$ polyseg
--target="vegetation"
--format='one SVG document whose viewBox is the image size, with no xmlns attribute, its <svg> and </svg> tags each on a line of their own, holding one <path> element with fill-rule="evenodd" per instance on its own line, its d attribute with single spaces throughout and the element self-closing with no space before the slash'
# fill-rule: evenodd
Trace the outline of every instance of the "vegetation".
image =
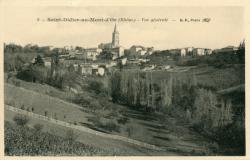
<svg viewBox="0 0 250 160">
<path fill-rule="evenodd" d="M 24 126 L 28 123 L 29 119 L 27 116 L 19 114 L 18 114 L 13 118 L 15 119 L 13 119 L 16 124 L 23 127 Z"/>
<path fill-rule="evenodd" d="M 169 73 L 165 80 L 157 81 L 153 80 L 150 72 L 132 71 L 126 71 L 118 72 L 118 71 L 112 75 L 111 82 L 111 94 L 113 102 L 125 104 L 131 106 L 136 109 L 142 109 L 147 111 L 151 111 L 166 112 L 174 117 L 179 118 L 207 137 L 212 137 L 218 135 L 223 136 L 216 139 L 219 143 L 224 135 L 218 134 L 218 131 L 223 130 L 234 123 L 233 117 L 236 113 L 232 109 L 233 104 L 230 101 L 218 100 L 222 98 L 216 94 L 217 89 L 214 90 L 198 85 L 195 74 L 189 73 Z M 237 137 L 236 133 L 243 137 L 244 133 L 229 131 L 232 138 L 233 137 Z M 231 141 L 227 141 L 231 148 L 237 148 Z M 245 128 L 242 127 L 244 123 L 238 123 L 242 125 L 238 128 Z M 244 146 L 242 145 L 240 150 L 244 150 Z M 231 126 L 230 130 L 234 130 Z"/>
<path fill-rule="evenodd" d="M 35 156 L 39 156 L 72 155 L 82 156 L 101 155 L 112 155 L 117 153 L 94 147 L 81 143 L 75 141 L 75 134 L 71 131 L 67 132 L 66 137 L 61 137 L 48 133 L 35 130 L 31 128 L 25 127 L 26 128 L 21 128 L 8 122 L 5 122 L 5 131 L 4 129 L 5 135 L 4 139 L 5 147 L 5 154 L 9 156 Z"/>
<path fill-rule="evenodd" d="M 43 125 L 38 123 L 39 124 L 36 124 L 32 127 L 36 130 L 35 131 L 39 132 L 42 131 L 43 127 Z"/>
<path fill-rule="evenodd" d="M 172 116 L 205 136 L 217 141 L 219 144 L 228 148 L 227 153 L 234 149 L 234 153 L 241 154 L 245 154 L 245 130 L 244 121 L 235 118 L 243 115 L 245 108 L 244 100 L 236 93 L 227 100 L 222 96 L 217 93 L 219 90 L 244 83 L 244 68 L 245 44 L 242 42 L 237 53 L 218 53 L 207 56 L 194 57 L 183 59 L 172 55 L 167 51 L 158 52 L 149 56 L 152 62 L 157 62 L 162 58 L 161 64 L 172 64 L 174 60 L 178 66 L 200 66 L 199 71 L 206 67 L 205 71 L 198 73 L 194 70 L 186 72 L 160 72 L 165 74 L 161 78 L 156 78 L 155 73 L 136 70 L 128 70 L 121 68 L 104 77 L 100 78 L 92 76 L 83 79 L 77 74 L 73 65 L 67 68 L 59 63 L 59 50 L 57 49 L 50 51 L 46 48 L 41 48 L 37 46 L 27 46 L 23 48 L 17 45 L 5 45 L 5 70 L 8 74 L 7 81 L 16 74 L 16 78 L 31 82 L 45 83 L 51 86 L 58 88 L 60 91 L 49 89 L 43 92 L 47 94 L 75 103 L 87 108 L 92 111 L 103 112 L 113 104 L 107 101 L 111 98 L 114 103 L 127 105 L 136 110 L 141 110 L 145 113 L 153 112 Z M 83 145 L 76 142 L 77 138 L 73 131 L 68 131 L 64 139 L 54 136 L 54 141 L 56 147 L 52 148 L 48 145 L 34 151 L 31 146 L 41 145 L 36 140 L 40 138 L 34 136 L 32 140 L 26 139 L 24 140 L 30 144 L 18 144 L 17 149 L 14 145 L 14 142 L 10 142 L 12 138 L 17 139 L 27 134 L 20 128 L 28 128 L 24 125 L 30 120 L 26 117 L 21 115 L 15 115 L 14 120 L 20 132 L 15 134 L 8 141 L 6 149 L 6 154 L 11 155 L 18 155 L 63 154 L 75 154 L 79 155 L 92 154 L 92 151 L 86 152 L 79 149 Z M 80 121 L 84 119 L 77 109 L 72 109 L 67 104 L 65 111 L 58 109 L 62 104 L 55 100 L 54 110 L 47 107 L 51 106 L 49 98 L 41 96 L 39 100 L 26 106 L 14 103 L 18 97 L 11 99 L 6 98 L 6 103 L 23 109 L 35 111 L 46 116 L 56 118 L 64 117 L 65 121 L 69 121 L 77 125 Z M 123 125 L 127 123 L 128 119 L 123 117 L 117 116 L 114 110 L 108 110 L 114 115 L 95 115 L 90 121 L 99 129 L 106 132 L 119 132 Z M 43 141 L 50 143 L 51 140 L 47 133 L 41 133 L 43 126 L 37 124 L 31 129 L 29 128 L 27 132 L 35 132 L 40 135 L 44 134 Z M 51 68 L 45 67 L 43 59 L 41 55 L 49 54 L 51 58 Z M 129 126 L 126 131 L 129 137 L 133 136 L 137 131 L 134 126 Z M 12 83 L 18 87 L 25 85 L 16 79 Z M 76 88 L 78 85 L 80 93 L 70 94 L 72 88 Z M 70 116 L 64 114 L 71 110 L 73 115 L 80 118 L 76 120 Z M 236 114 L 236 108 L 241 104 L 241 115 Z M 103 59 L 110 59 L 110 54 L 105 52 Z M 235 101 L 232 97 L 236 97 L 240 99 Z M 231 75 L 237 71 L 236 77 Z M 36 92 L 42 92 L 41 90 L 37 88 Z M 63 147 L 58 147 L 61 142 Z M 65 149 L 70 144 L 70 149 Z M 34 59 L 33 64 L 29 62 Z M 104 101 L 100 100 L 103 98 L 107 99 Z M 209 70 L 212 65 L 213 70 Z M 23 90 L 20 94 L 25 94 Z M 68 91 L 64 93 L 63 89 Z M 147 115 L 141 115 L 145 118 Z M 32 85 L 28 86 L 33 89 Z M 29 149 L 25 150 L 21 147 Z"/>
</svg>

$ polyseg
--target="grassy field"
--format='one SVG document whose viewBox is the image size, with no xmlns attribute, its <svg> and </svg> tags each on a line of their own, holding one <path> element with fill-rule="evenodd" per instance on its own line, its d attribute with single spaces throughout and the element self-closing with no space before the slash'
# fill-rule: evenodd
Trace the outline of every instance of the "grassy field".
<svg viewBox="0 0 250 160">
<path fill-rule="evenodd" d="M 212 87 L 218 89 L 223 89 L 231 87 L 237 85 L 246 83 L 244 81 L 245 78 L 244 73 L 245 72 L 244 65 L 234 65 L 236 66 L 231 66 L 227 68 L 221 68 L 221 69 L 208 66 L 185 67 L 175 67 L 174 69 L 170 70 L 172 72 L 177 72 L 188 73 L 193 74 L 193 72 L 196 76 L 197 83 L 205 86 Z M 156 82 L 164 79 L 167 78 L 169 72 L 168 70 L 163 70 L 159 71 L 154 71 L 152 72 L 152 76 L 156 81 Z"/>
<path fill-rule="evenodd" d="M 124 156 L 135 155 L 133 156 L 146 155 L 179 155 L 173 152 L 170 152 L 151 150 L 145 148 L 139 147 L 136 145 L 131 144 L 116 140 L 106 138 L 93 135 L 85 132 L 81 132 L 77 130 L 72 129 L 73 133 L 76 137 L 75 142 L 80 143 L 80 147 L 76 153 L 69 153 L 66 155 L 71 155 L 98 156 Z M 53 136 L 60 137 L 63 139 L 67 138 L 67 133 L 70 129 L 60 126 L 37 119 L 29 118 L 27 126 L 31 129 L 33 129 L 35 124 L 39 124 L 44 125 L 41 132 L 44 134 L 49 134 Z M 17 114 L 13 112 L 5 109 L 5 116 L 8 116 L 5 120 L 5 128 L 12 126 L 16 128 L 12 118 Z M 12 144 L 19 146 L 25 146 L 31 149 L 30 143 L 36 143 L 29 140 L 27 140 L 25 144 L 17 144 L 17 140 L 11 138 L 10 140 Z M 43 152 L 42 155 L 57 155 L 55 154 L 62 155 L 55 152 L 51 152 Z M 13 136 L 13 134 L 19 134 L 17 133 L 6 133 L 5 137 L 9 136 Z M 65 148 L 61 148 L 63 153 Z M 43 142 L 37 145 L 43 145 Z M 31 154 L 26 153 L 27 156 Z M 83 149 L 83 145 L 85 146 Z"/>
<path fill-rule="evenodd" d="M 6 84 L 5 87 L 5 103 L 13 106 L 18 108 L 22 108 L 26 110 L 32 111 L 33 109 L 33 112 L 41 115 L 45 115 L 46 113 L 46 116 L 61 120 L 72 123 L 85 122 L 87 121 L 86 117 L 90 116 L 88 113 L 81 111 L 82 108 L 78 106 L 64 101 L 60 99 L 56 98 L 40 93 L 29 90 L 22 88 L 16 87 L 12 85 Z"/>
<path fill-rule="evenodd" d="M 48 112 L 48 116 L 61 120 L 86 126 L 93 129 L 114 134 L 122 135 L 127 137 L 163 147 L 167 150 L 182 155 L 211 155 L 215 154 L 210 151 L 211 145 L 213 148 L 214 143 L 204 138 L 195 132 L 192 131 L 184 124 L 177 123 L 175 119 L 168 116 L 154 113 L 144 113 L 140 111 L 136 111 L 127 107 L 111 103 L 106 101 L 101 98 L 97 99 L 104 105 L 110 105 L 110 108 L 116 108 L 99 114 L 94 114 L 85 110 L 78 106 L 47 95 L 43 94 L 8 84 L 5 84 L 5 103 L 20 108 L 23 106 L 26 111 L 28 107 L 29 110 L 34 109 L 33 112 L 39 114 L 44 115 L 46 110 Z M 119 130 L 108 130 L 104 124 L 113 124 L 109 122 L 113 122 Z M 98 125 L 101 121 L 102 125 Z"/>
</svg>

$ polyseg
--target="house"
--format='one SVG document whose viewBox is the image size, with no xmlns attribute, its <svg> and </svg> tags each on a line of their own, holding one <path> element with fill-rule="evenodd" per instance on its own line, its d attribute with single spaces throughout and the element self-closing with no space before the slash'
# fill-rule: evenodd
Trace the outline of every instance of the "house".
<svg viewBox="0 0 250 160">
<path fill-rule="evenodd" d="M 104 66 L 107 68 L 109 68 L 117 65 L 117 62 L 116 61 L 112 61 Z M 126 61 L 126 63 L 127 63 L 127 62 Z"/>
<path fill-rule="evenodd" d="M 50 68 L 51 66 L 51 61 L 45 61 L 44 63 L 45 67 L 46 67 Z"/>
<path fill-rule="evenodd" d="M 84 75 L 91 75 L 92 73 L 92 69 L 91 65 L 87 64 L 81 64 L 79 68 L 78 69 L 78 73 Z"/>
<path fill-rule="evenodd" d="M 144 71 L 149 71 L 155 69 L 156 65 L 152 65 L 148 67 L 146 67 L 142 70 Z"/>
<path fill-rule="evenodd" d="M 119 47 L 112 48 L 111 51 L 113 55 L 113 57 L 116 57 L 115 59 L 119 57 L 125 56 L 124 55 L 124 48 L 121 46 L 117 46 Z M 113 59 L 115 58 L 111 58 Z"/>
<path fill-rule="evenodd" d="M 186 56 L 186 50 L 187 49 L 183 48 L 181 49 L 180 50 L 180 54 L 182 57 Z"/>
<path fill-rule="evenodd" d="M 102 51 L 102 49 L 98 48 L 87 48 L 86 50 L 85 48 L 84 54 L 86 54 L 86 57 L 87 59 L 95 61 L 95 59 L 96 61 L 98 54 L 99 56 Z"/>
<path fill-rule="evenodd" d="M 172 49 L 168 51 L 170 52 L 169 53 L 173 55 L 181 55 L 181 53 L 180 49 Z"/>
<path fill-rule="evenodd" d="M 200 56 L 205 55 L 205 49 L 201 48 L 194 48 L 193 51 L 193 55 L 196 56 Z"/>
<path fill-rule="evenodd" d="M 70 50 L 69 53 L 69 58 L 74 58 L 77 52 L 78 51 Z"/>
<path fill-rule="evenodd" d="M 154 50 L 154 47 L 150 47 L 147 49 L 147 53 L 145 54 L 149 55 L 153 54 Z"/>
<path fill-rule="evenodd" d="M 153 53 L 154 49 L 153 47 L 149 47 L 147 48 L 143 46 L 139 45 L 134 45 L 130 47 L 129 51 L 131 55 L 140 55 L 138 56 L 151 55 Z"/>
<path fill-rule="evenodd" d="M 230 46 L 229 46 L 219 49 L 214 50 L 215 53 L 232 53 L 236 54 L 238 49 L 238 47 Z"/>
<path fill-rule="evenodd" d="M 80 68 L 79 64 L 73 64 L 74 70 L 74 71 L 78 71 L 79 66 Z"/>
<path fill-rule="evenodd" d="M 80 60 L 85 59 L 86 59 L 86 54 L 83 52 L 76 52 L 74 55 L 75 58 L 78 59 L 82 59 Z"/>
<path fill-rule="evenodd" d="M 98 67 L 97 73 L 96 74 L 100 76 L 103 76 L 105 73 L 105 69 L 102 67 Z"/>
<path fill-rule="evenodd" d="M 102 67 L 98 67 L 96 68 L 92 68 L 92 74 L 94 75 L 103 76 L 105 73 L 105 69 Z"/>
<path fill-rule="evenodd" d="M 207 48 L 205 48 L 205 55 L 211 55 L 212 54 L 212 50 Z"/>
<path fill-rule="evenodd" d="M 186 56 L 192 56 L 193 54 L 194 47 L 187 47 L 185 48 L 186 52 Z"/>
<path fill-rule="evenodd" d="M 98 48 L 103 49 L 101 50 L 106 49 L 111 49 L 112 47 L 112 43 L 100 43 L 98 46 Z"/>
<path fill-rule="evenodd" d="M 134 55 L 138 54 L 142 55 L 140 54 L 143 54 L 143 52 L 140 52 L 146 49 L 142 46 L 137 45 L 133 45 L 130 49 L 130 54 Z"/>
<path fill-rule="evenodd" d="M 128 64 L 127 63 L 127 58 L 122 58 L 121 61 L 122 65 Z"/>
</svg>

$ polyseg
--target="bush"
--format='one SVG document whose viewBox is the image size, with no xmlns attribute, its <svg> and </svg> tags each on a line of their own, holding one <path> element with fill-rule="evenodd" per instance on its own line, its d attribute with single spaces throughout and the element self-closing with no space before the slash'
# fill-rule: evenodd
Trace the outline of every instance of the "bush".
<svg viewBox="0 0 250 160">
<path fill-rule="evenodd" d="M 115 122 L 111 121 L 109 121 L 103 124 L 103 128 L 111 132 L 114 131 L 119 132 L 120 128 L 120 126 L 118 126 Z"/>
<path fill-rule="evenodd" d="M 38 132 L 40 132 L 42 130 L 43 126 L 42 124 L 36 124 L 32 127 Z"/>
<path fill-rule="evenodd" d="M 93 116 L 95 117 L 90 117 L 89 120 L 90 121 L 97 127 L 98 127 L 106 131 L 111 132 L 113 131 L 118 132 L 120 131 L 120 127 L 116 122 L 115 120 L 111 120 L 98 116 Z"/>
<path fill-rule="evenodd" d="M 94 80 L 93 80 L 89 82 L 89 88 L 94 91 L 96 91 L 94 92 L 98 94 L 101 93 L 103 90 L 103 86 L 102 82 Z"/>
<path fill-rule="evenodd" d="M 19 114 L 15 115 L 13 119 L 16 124 L 20 126 L 24 126 L 28 123 L 29 119 L 27 116 Z"/>
<path fill-rule="evenodd" d="M 116 121 L 120 124 L 126 124 L 127 123 L 129 119 L 126 117 L 122 117 L 120 118 Z"/>
</svg>

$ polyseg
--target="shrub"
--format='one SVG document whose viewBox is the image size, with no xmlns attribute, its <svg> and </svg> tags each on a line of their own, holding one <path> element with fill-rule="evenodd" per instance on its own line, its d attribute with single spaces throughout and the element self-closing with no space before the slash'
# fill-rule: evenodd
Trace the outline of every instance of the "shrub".
<svg viewBox="0 0 250 160">
<path fill-rule="evenodd" d="M 121 127 L 114 122 L 115 121 L 109 121 L 103 124 L 103 128 L 111 132 L 114 131 L 119 132 L 120 128 Z"/>
<path fill-rule="evenodd" d="M 38 132 L 40 132 L 42 130 L 43 126 L 42 124 L 36 124 L 32 127 Z"/>
<path fill-rule="evenodd" d="M 89 88 L 94 91 L 96 91 L 94 92 L 98 94 L 101 93 L 103 90 L 103 86 L 102 82 L 95 80 L 91 80 L 89 83 Z"/>
<path fill-rule="evenodd" d="M 122 117 L 120 118 L 116 121 L 120 124 L 126 124 L 127 123 L 129 119 L 126 117 Z"/>
<path fill-rule="evenodd" d="M 20 126 L 24 126 L 28 123 L 29 119 L 27 116 L 19 114 L 15 115 L 13 119 L 16 124 Z"/>
</svg>

